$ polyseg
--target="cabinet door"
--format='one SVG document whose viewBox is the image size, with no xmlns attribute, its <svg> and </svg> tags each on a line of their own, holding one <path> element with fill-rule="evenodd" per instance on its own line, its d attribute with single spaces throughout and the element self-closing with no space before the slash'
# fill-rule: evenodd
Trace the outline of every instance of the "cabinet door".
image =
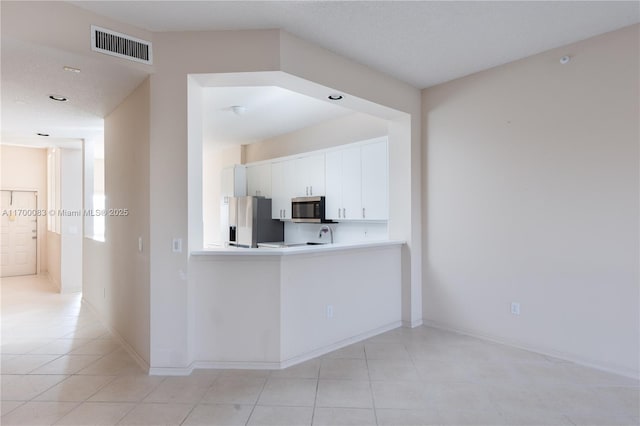
<svg viewBox="0 0 640 426">
<path fill-rule="evenodd" d="M 291 213 L 292 183 L 294 179 L 294 169 L 292 161 L 283 161 L 281 162 L 273 163 L 271 169 L 271 177 L 272 185 L 271 189 L 272 201 L 272 219 L 291 219 Z"/>
<path fill-rule="evenodd" d="M 271 164 L 260 164 L 247 167 L 247 195 L 252 196 L 258 196 L 271 197 Z"/>
<path fill-rule="evenodd" d="M 362 219 L 367 220 L 388 220 L 388 165 L 387 142 L 384 140 L 379 142 L 363 145 L 361 149 L 362 161 Z"/>
<path fill-rule="evenodd" d="M 259 166 L 247 166 L 247 195 L 252 196 L 257 196 L 260 190 L 259 184 L 260 186 L 260 179 L 259 172 L 260 174 Z"/>
<path fill-rule="evenodd" d="M 272 219 L 283 219 L 283 209 L 284 189 L 283 162 L 272 163 L 271 173 L 272 187 Z"/>
<path fill-rule="evenodd" d="M 342 197 L 343 219 L 360 219 L 362 206 L 361 195 L 361 156 L 360 147 L 353 147 L 342 150 Z"/>
<path fill-rule="evenodd" d="M 316 196 L 325 195 L 325 154 L 314 155 L 306 156 L 295 159 L 296 179 L 295 196 Z"/>
<path fill-rule="evenodd" d="M 303 162 L 305 173 L 305 181 L 309 188 L 309 196 L 318 196 L 325 195 L 325 155 L 323 154 L 304 157 Z"/>
<path fill-rule="evenodd" d="M 326 184 L 325 193 L 325 203 L 326 219 L 337 220 L 342 219 L 342 151 L 334 151 L 326 153 L 325 164 L 325 180 Z"/>
<path fill-rule="evenodd" d="M 221 196 L 226 198 L 231 197 L 237 197 L 246 195 L 247 188 L 246 177 L 246 168 L 242 165 L 234 165 L 223 169 L 221 173 Z"/>
</svg>

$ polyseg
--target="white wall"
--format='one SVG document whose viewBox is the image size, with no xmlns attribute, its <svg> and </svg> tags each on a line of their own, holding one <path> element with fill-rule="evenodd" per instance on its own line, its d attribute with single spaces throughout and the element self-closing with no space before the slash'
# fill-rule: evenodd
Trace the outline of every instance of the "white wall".
<svg viewBox="0 0 640 426">
<path fill-rule="evenodd" d="M 60 209 L 71 214 L 61 215 L 60 220 L 61 227 L 60 231 L 60 292 L 65 293 L 78 292 L 82 291 L 82 242 L 83 238 L 82 193 L 82 150 L 60 149 Z"/>
<path fill-rule="evenodd" d="M 372 102 L 376 102 L 413 116 L 410 136 L 390 143 L 391 182 L 389 191 L 398 191 L 404 202 L 394 208 L 393 238 L 408 240 L 410 263 L 408 272 L 403 274 L 415 302 L 421 305 L 420 240 L 420 142 L 420 92 L 415 88 L 276 30 L 262 31 L 227 31 L 155 33 L 154 38 L 155 73 L 151 77 L 150 215 L 151 245 L 155 248 L 151 256 L 151 361 L 153 367 L 188 366 L 192 357 L 189 334 L 193 320 L 189 306 L 189 293 L 193 286 L 188 277 L 188 256 L 186 252 L 174 253 L 171 249 L 172 238 L 185 239 L 189 231 L 189 195 L 203 190 L 194 186 L 202 182 L 202 160 L 189 150 L 190 127 L 186 115 L 189 89 L 188 74 L 270 71 L 283 71 Z M 408 322 L 421 321 L 422 309 L 407 312 Z M 195 54 L 207 50 L 207 55 Z"/>
<path fill-rule="evenodd" d="M 114 110 L 105 119 L 105 189 L 107 210 L 127 209 L 126 214 L 109 214 L 106 218 L 105 242 L 100 242 L 85 237 L 83 257 L 84 266 L 83 285 L 84 298 L 99 314 L 104 321 L 126 344 L 127 348 L 141 364 L 147 366 L 149 361 L 149 321 L 150 313 L 149 252 L 151 248 L 149 233 L 149 172 L 150 84 L 148 78 Z M 138 239 L 142 238 L 142 252 L 138 251 Z M 91 172 L 90 168 L 86 168 L 85 173 Z"/>
<path fill-rule="evenodd" d="M 444 84 L 423 91 L 425 188 L 424 317 L 433 323 L 634 376 L 640 375 L 639 244 L 639 29 L 636 25 Z M 510 315 L 510 302 L 521 303 L 521 316 Z M 573 60 L 562 66 L 558 58 L 569 53 Z"/>
<path fill-rule="evenodd" d="M 389 187 L 390 201 L 389 238 L 407 241 L 407 245 L 403 247 L 403 320 L 406 326 L 415 326 L 422 323 L 422 276 L 421 149 L 421 107 L 420 92 L 409 85 L 300 39 L 285 32 L 281 32 L 281 69 L 289 73 L 362 99 L 392 108 L 405 114 L 387 117 L 389 121 L 389 166 L 390 176 Z"/>
<path fill-rule="evenodd" d="M 194 363 L 183 369 L 156 370 L 160 374 L 169 372 L 186 373 L 193 367 L 215 367 L 278 368 L 283 365 L 302 361 L 388 329 L 398 327 L 401 319 L 401 266 L 399 245 L 360 248 L 352 248 L 341 251 L 318 252 L 283 255 L 251 255 L 213 254 L 194 256 L 190 270 L 193 286 L 191 294 L 194 319 Z M 327 305 L 332 305 L 333 317 L 327 318 Z"/>
<path fill-rule="evenodd" d="M 13 189 L 36 190 L 38 195 L 37 209 L 47 209 L 47 149 L 22 147 L 5 145 L 0 145 L 0 185 L 1 189 Z M 47 216 L 39 216 L 37 220 L 37 233 L 39 238 L 37 246 L 37 260 L 39 273 L 47 272 Z"/>
</svg>

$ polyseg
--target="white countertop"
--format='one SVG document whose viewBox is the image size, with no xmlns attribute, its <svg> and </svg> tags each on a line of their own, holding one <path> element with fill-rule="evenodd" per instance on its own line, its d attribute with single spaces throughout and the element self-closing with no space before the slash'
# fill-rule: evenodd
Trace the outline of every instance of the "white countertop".
<svg viewBox="0 0 640 426">
<path fill-rule="evenodd" d="M 250 248 L 226 247 L 221 246 L 208 248 L 200 251 L 191 251 L 191 256 L 241 255 L 260 256 L 276 256 L 317 253 L 347 250 L 351 249 L 370 248 L 405 244 L 405 241 L 397 240 L 381 240 L 379 241 L 356 242 L 346 243 L 334 243 L 319 245 L 298 245 L 290 247 L 270 247 Z"/>
</svg>

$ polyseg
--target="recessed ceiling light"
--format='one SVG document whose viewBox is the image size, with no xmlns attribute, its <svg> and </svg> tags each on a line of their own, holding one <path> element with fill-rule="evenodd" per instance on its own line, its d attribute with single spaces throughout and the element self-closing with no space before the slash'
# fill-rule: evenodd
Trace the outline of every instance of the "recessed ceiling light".
<svg viewBox="0 0 640 426">
<path fill-rule="evenodd" d="M 80 69 L 68 66 L 64 66 L 63 69 L 64 70 L 70 72 L 76 73 L 80 73 L 81 70 Z"/>
<path fill-rule="evenodd" d="M 332 94 L 328 96 L 328 99 L 333 100 L 339 100 L 343 99 L 343 96 L 339 94 Z"/>
<path fill-rule="evenodd" d="M 560 63 L 564 65 L 565 64 L 569 63 L 571 61 L 571 57 L 568 55 L 566 55 L 560 58 Z"/>
<path fill-rule="evenodd" d="M 47 137 L 51 136 L 49 135 L 51 134 L 43 133 L 37 133 L 38 136 Z"/>
<path fill-rule="evenodd" d="M 50 99 L 55 101 L 64 102 L 68 101 L 68 98 L 64 97 L 65 96 L 55 95 L 49 95 L 49 97 Z"/>
</svg>

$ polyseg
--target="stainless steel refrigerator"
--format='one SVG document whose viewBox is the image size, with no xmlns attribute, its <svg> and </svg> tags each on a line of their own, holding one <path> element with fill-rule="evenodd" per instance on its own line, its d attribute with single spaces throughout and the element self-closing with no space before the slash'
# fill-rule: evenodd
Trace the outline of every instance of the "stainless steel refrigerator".
<svg viewBox="0 0 640 426">
<path fill-rule="evenodd" d="M 251 247 L 256 248 L 258 243 L 263 242 L 276 242 L 284 240 L 284 223 L 279 220 L 272 219 L 272 200 L 264 197 L 250 196 L 229 198 L 229 244 L 241 247 Z"/>
</svg>

